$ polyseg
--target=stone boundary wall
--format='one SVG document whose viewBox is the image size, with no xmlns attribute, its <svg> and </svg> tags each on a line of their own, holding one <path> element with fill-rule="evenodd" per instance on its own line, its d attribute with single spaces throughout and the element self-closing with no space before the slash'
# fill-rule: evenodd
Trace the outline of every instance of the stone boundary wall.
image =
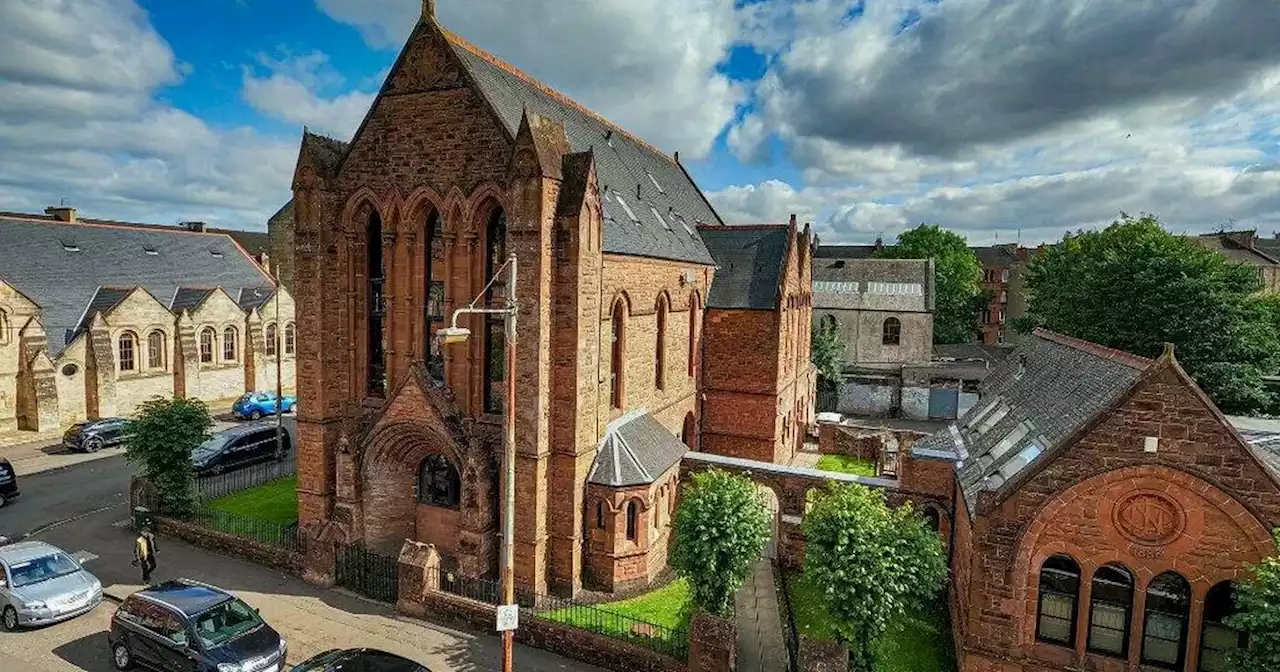
<svg viewBox="0 0 1280 672">
<path fill-rule="evenodd" d="M 304 560 L 304 555 L 249 538 L 229 534 L 213 530 L 188 522 L 161 516 L 153 516 L 157 532 L 163 535 L 179 538 L 192 544 L 212 551 L 240 558 L 257 564 L 274 568 L 301 577 Z"/>
</svg>

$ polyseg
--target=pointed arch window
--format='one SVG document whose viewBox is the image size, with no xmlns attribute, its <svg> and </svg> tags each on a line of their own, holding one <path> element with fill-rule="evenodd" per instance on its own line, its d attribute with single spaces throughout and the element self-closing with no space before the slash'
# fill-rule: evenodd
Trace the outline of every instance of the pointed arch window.
<svg viewBox="0 0 1280 672">
<path fill-rule="evenodd" d="M 639 509 L 636 501 L 632 500 L 628 502 L 626 509 L 626 538 L 631 541 L 636 541 L 638 537 L 639 519 Z"/>
<path fill-rule="evenodd" d="M 444 281 L 435 279 L 436 271 L 434 261 L 441 243 L 443 230 L 443 221 L 438 211 L 433 208 L 427 216 L 424 228 L 426 236 L 423 247 L 423 269 L 425 305 L 424 326 L 424 357 L 427 371 L 434 382 L 439 385 L 444 384 L 444 363 L 442 347 L 439 339 L 435 337 L 436 332 L 444 326 Z"/>
<path fill-rule="evenodd" d="M 696 364 L 699 353 L 699 337 L 702 315 L 702 308 L 699 294 L 695 291 L 691 293 L 688 332 L 688 343 L 689 349 L 687 365 L 688 376 L 693 377 L 696 371 Z"/>
<path fill-rule="evenodd" d="M 1041 567 L 1039 578 L 1038 612 L 1036 636 L 1037 640 L 1069 647 L 1074 645 L 1076 629 L 1076 611 L 1080 582 L 1080 567 L 1070 556 L 1056 555 L 1046 559 Z"/>
<path fill-rule="evenodd" d="M 1165 572 L 1152 579 L 1147 589 L 1141 658 L 1141 664 L 1176 670 L 1182 669 L 1185 661 L 1191 591 L 1187 580 L 1175 572 Z"/>
<path fill-rule="evenodd" d="M 200 333 L 200 361 L 203 363 L 210 363 L 214 362 L 214 357 L 216 334 L 215 330 L 211 327 L 204 327 Z"/>
<path fill-rule="evenodd" d="M 367 298 L 367 311 L 368 339 L 367 348 L 368 392 L 371 396 L 382 397 L 386 394 L 385 341 L 384 321 L 385 315 L 384 297 L 385 265 L 383 256 L 382 224 L 379 214 L 368 207 L 368 222 L 366 230 L 366 275 L 368 279 Z"/>
<path fill-rule="evenodd" d="M 284 351 L 285 355 L 294 355 L 296 352 L 296 330 L 295 323 L 291 322 L 286 324 L 284 332 Z"/>
<path fill-rule="evenodd" d="M 136 357 L 137 341 L 137 337 L 131 332 L 123 332 L 118 339 L 119 363 L 119 371 L 135 371 L 137 367 Z"/>
<path fill-rule="evenodd" d="M 0 309 L 0 344 L 6 344 L 10 341 L 12 337 L 10 333 L 10 321 L 8 312 L 3 309 Z"/>
<path fill-rule="evenodd" d="M 460 480 L 458 471 L 451 461 L 443 453 L 434 453 L 424 458 L 419 467 L 417 498 L 420 503 L 449 508 L 457 508 L 460 500 Z"/>
<path fill-rule="evenodd" d="M 615 304 L 612 313 L 612 329 L 610 379 L 611 400 L 612 408 L 621 409 L 625 407 L 625 372 L 626 356 L 625 352 L 626 344 L 626 302 L 620 298 Z"/>
<path fill-rule="evenodd" d="M 278 351 L 278 329 L 276 324 L 270 324 L 266 326 L 264 338 L 265 354 L 270 357 L 276 356 Z"/>
<path fill-rule="evenodd" d="M 166 366 L 167 345 L 165 334 L 159 330 L 154 330 L 148 334 L 148 368 L 164 370 Z"/>
<path fill-rule="evenodd" d="M 223 332 L 223 340 L 222 344 L 224 361 L 236 361 L 238 350 L 238 330 L 234 327 L 226 327 Z"/>
<path fill-rule="evenodd" d="M 1090 615 L 1087 647 L 1089 651 L 1120 658 L 1128 658 L 1129 636 L 1134 589 L 1134 575 L 1126 568 L 1119 565 L 1106 565 L 1095 571 L 1092 581 Z"/>
<path fill-rule="evenodd" d="M 506 348 L 504 323 L 501 315 L 488 315 L 486 319 L 486 327 L 484 333 L 484 410 L 488 413 L 504 413 L 505 389 Z M 505 278 L 494 278 L 494 274 L 506 261 L 507 216 L 501 207 L 495 207 L 486 227 L 485 281 L 494 280 L 485 296 L 489 306 L 500 307 L 506 300 Z"/>
<path fill-rule="evenodd" d="M 899 318 L 890 317 L 883 322 L 882 345 L 899 345 L 901 337 L 901 324 Z"/>
<path fill-rule="evenodd" d="M 666 378 L 665 374 L 666 362 L 665 356 L 666 348 L 666 335 L 668 319 L 668 302 L 665 294 L 659 296 L 657 308 L 654 371 L 654 382 L 656 390 L 664 390 L 666 386 Z"/>
<path fill-rule="evenodd" d="M 1205 597 L 1199 668 L 1200 672 L 1225 672 L 1231 669 L 1228 663 L 1232 653 L 1247 646 L 1247 636 L 1242 632 L 1228 625 L 1226 620 L 1238 611 L 1235 599 L 1235 584 L 1230 581 L 1224 581 L 1211 588 Z"/>
<path fill-rule="evenodd" d="M 601 500 L 596 503 L 596 527 L 603 530 L 606 526 L 605 517 L 605 507 L 604 502 Z"/>
</svg>

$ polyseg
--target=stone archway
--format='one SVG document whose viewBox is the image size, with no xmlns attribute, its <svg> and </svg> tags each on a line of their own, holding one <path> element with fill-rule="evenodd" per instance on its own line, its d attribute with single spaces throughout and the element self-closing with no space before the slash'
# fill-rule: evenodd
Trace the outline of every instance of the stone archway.
<svg viewBox="0 0 1280 672">
<path fill-rule="evenodd" d="M 769 514 L 770 528 L 770 536 L 763 553 L 765 557 L 771 561 L 776 561 L 778 557 L 778 548 L 781 513 L 781 505 L 779 495 L 768 484 L 757 484 L 756 489 L 764 501 Z"/>
<path fill-rule="evenodd" d="M 452 442 L 425 425 L 412 422 L 399 422 L 380 427 L 370 438 L 366 446 L 362 472 L 363 540 L 369 548 L 389 552 L 398 552 L 405 540 L 424 541 L 435 544 L 440 538 L 456 542 L 461 532 L 462 508 L 468 504 L 467 479 L 461 478 L 459 506 L 454 509 L 419 504 L 417 485 L 420 467 L 427 458 L 440 453 L 461 473 L 465 464 Z M 456 544 L 450 543 L 444 551 L 457 551 Z"/>
</svg>

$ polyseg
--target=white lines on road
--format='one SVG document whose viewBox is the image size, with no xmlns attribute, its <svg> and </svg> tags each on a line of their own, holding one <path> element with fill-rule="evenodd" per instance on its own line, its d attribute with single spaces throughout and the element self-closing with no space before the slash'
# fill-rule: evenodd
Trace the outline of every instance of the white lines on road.
<svg viewBox="0 0 1280 672">
<path fill-rule="evenodd" d="M 99 558 L 99 556 L 86 550 L 82 550 L 71 554 L 71 557 L 81 564 L 95 560 Z"/>
</svg>

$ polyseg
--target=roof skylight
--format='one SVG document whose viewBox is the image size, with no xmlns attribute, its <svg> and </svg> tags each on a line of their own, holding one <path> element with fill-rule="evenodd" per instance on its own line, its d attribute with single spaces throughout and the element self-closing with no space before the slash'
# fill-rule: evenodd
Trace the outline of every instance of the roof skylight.
<svg viewBox="0 0 1280 672">
<path fill-rule="evenodd" d="M 663 188 L 658 182 L 652 173 L 646 172 L 647 176 L 659 193 L 665 194 L 665 190 Z"/>
<path fill-rule="evenodd" d="M 662 225 L 666 230 L 671 231 L 672 227 L 668 223 L 661 215 L 656 208 L 651 207 L 650 209 L 654 216 Z"/>
<path fill-rule="evenodd" d="M 1030 426 L 1024 422 L 1016 426 L 990 450 L 990 456 L 995 459 L 999 459 L 1014 446 L 1023 440 L 1030 432 Z"/>
<path fill-rule="evenodd" d="M 1007 405 L 1001 405 L 994 413 L 989 416 L 978 426 L 976 431 L 980 434 L 987 432 L 995 425 L 1001 421 L 1008 413 L 1010 409 Z"/>
<path fill-rule="evenodd" d="M 615 194 L 615 198 L 622 207 L 630 219 L 635 223 L 639 223 L 640 221 L 627 203 L 620 194 Z"/>
<path fill-rule="evenodd" d="M 1006 480 L 1011 478 L 1033 461 L 1043 452 L 1043 438 L 1037 438 L 1022 449 L 1016 456 L 1000 467 L 999 472 Z"/>
</svg>

